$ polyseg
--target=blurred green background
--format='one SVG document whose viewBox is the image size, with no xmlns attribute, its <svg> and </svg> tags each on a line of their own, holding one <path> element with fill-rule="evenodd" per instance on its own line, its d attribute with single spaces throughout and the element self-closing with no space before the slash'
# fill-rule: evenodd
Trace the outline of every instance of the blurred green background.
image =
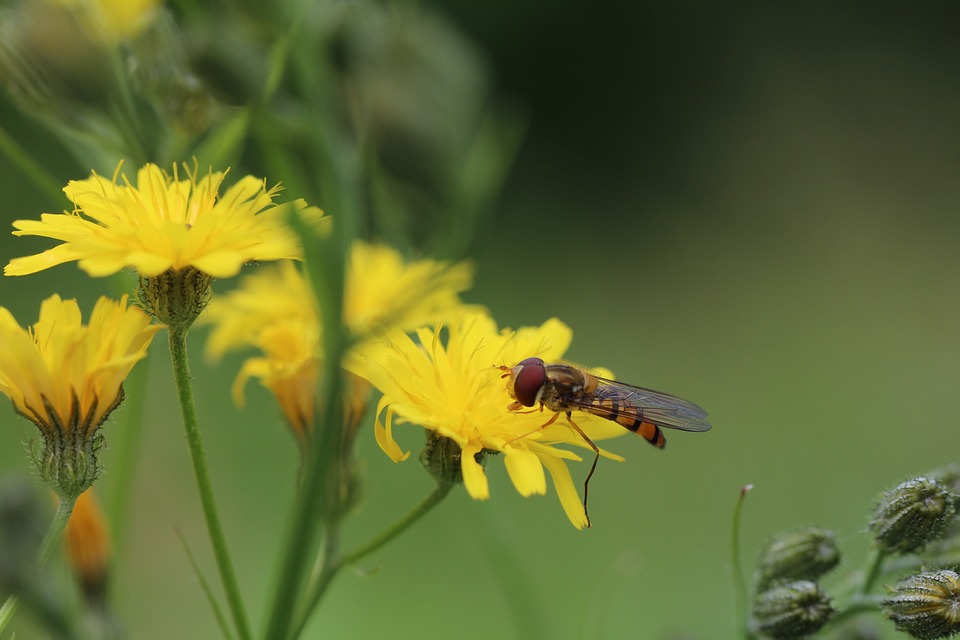
<svg viewBox="0 0 960 640">
<path fill-rule="evenodd" d="M 754 483 L 743 514 L 743 548 L 748 571 L 758 547 L 775 531 L 814 524 L 837 530 L 847 571 L 862 565 L 869 544 L 863 532 L 875 494 L 910 475 L 960 459 L 957 380 L 960 375 L 960 215 L 960 46 L 953 3 L 901 3 L 721 6 L 709 3 L 451 2 L 421 4 L 447 17 L 486 57 L 494 93 L 524 115 L 526 134 L 502 194 L 478 229 L 470 254 L 478 266 L 476 285 L 465 298 L 487 306 L 503 326 L 530 325 L 557 315 L 575 330 L 570 360 L 612 369 L 619 379 L 685 396 L 708 409 L 715 429 L 705 434 L 670 433 L 663 453 L 629 436 L 607 444 L 627 462 L 602 461 L 591 484 L 592 531 L 571 528 L 554 496 L 518 497 L 496 457 L 488 463 L 492 498 L 480 504 L 458 489 L 413 529 L 337 580 L 306 638 L 729 638 L 737 635 L 730 552 L 731 515 L 741 486 Z M 164 340 L 159 339 L 146 368 L 149 391 L 125 539 L 118 550 L 113 596 L 116 607 L 133 638 L 216 637 L 216 624 L 172 530 L 181 527 L 211 581 L 215 576 L 176 404 Z M 275 577 L 278 545 L 287 528 L 298 453 L 266 391 L 251 387 L 247 409 L 234 408 L 228 393 L 241 357 L 208 367 L 200 356 L 204 330 L 195 330 L 193 370 L 207 451 L 232 553 L 257 629 Z M 347 540 L 365 541 L 430 490 L 431 481 L 414 459 L 396 466 L 378 450 L 370 431 L 358 443 L 367 497 L 346 531 Z M 85 309 L 110 286 L 67 265 L 27 278 L 0 278 L 0 299 L 23 323 L 35 321 L 39 301 L 53 291 L 81 298 Z M 5 97 L 0 104 L 4 127 L 63 182 L 89 173 Z M 52 207 L 6 159 L 0 158 L 3 224 Z M 31 474 L 22 443 L 34 438 L 33 427 L 10 413 L 0 457 L 3 471 Z M 0 236 L 3 261 L 47 248 L 50 242 Z M 398 430 L 403 445 L 418 451 L 423 430 L 410 426 Z M 109 493 L 115 461 L 107 451 L 102 486 Z M 583 463 L 572 468 L 576 480 L 588 471 Z M 874 618 L 887 638 L 892 625 Z"/>
</svg>

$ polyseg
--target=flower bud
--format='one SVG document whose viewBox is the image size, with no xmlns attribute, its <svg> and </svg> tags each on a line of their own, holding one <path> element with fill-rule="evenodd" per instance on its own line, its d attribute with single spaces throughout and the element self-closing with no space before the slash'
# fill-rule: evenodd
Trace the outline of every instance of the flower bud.
<svg viewBox="0 0 960 640">
<path fill-rule="evenodd" d="M 774 587 L 759 594 L 756 599 L 753 610 L 753 619 L 756 630 L 759 634 L 770 638 L 781 639 L 800 638 L 816 632 L 824 626 L 833 613 L 829 598 L 813 581 L 801 580 Z"/>
<path fill-rule="evenodd" d="M 922 476 L 904 482 L 882 495 L 869 526 L 880 548 L 887 552 L 907 553 L 918 552 L 929 542 L 939 537 L 956 512 L 955 496 L 936 480 Z"/>
<path fill-rule="evenodd" d="M 898 630 L 908 633 L 916 638 L 929 639 L 948 637 L 960 631 L 960 577 L 955 571 L 941 570 L 936 572 L 928 572 L 912 576 L 900 582 L 892 591 L 892 595 L 883 601 L 884 612 L 895 624 Z"/>
<path fill-rule="evenodd" d="M 426 444 L 420 455 L 421 462 L 431 475 L 441 484 L 460 484 L 464 481 L 461 466 L 462 451 L 457 442 L 434 431 L 428 431 Z M 475 458 L 478 463 L 483 464 L 488 453 L 497 453 L 484 449 L 477 453 Z"/>
<path fill-rule="evenodd" d="M 434 431 L 427 431 L 426 445 L 420 455 L 421 462 L 430 474 L 441 484 L 459 484 L 463 482 L 461 466 L 461 448 L 455 441 Z"/>
<path fill-rule="evenodd" d="M 799 580 L 814 580 L 833 569 L 840 562 L 840 555 L 833 532 L 818 528 L 808 528 L 779 534 L 763 548 L 757 561 L 756 580 L 758 590 L 763 590 L 776 583 L 789 582 Z"/>
</svg>

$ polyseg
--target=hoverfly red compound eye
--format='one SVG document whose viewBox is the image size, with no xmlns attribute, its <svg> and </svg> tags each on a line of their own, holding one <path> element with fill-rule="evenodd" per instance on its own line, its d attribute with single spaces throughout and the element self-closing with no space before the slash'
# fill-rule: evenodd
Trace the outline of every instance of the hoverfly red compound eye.
<svg viewBox="0 0 960 640">
<path fill-rule="evenodd" d="M 514 383 L 514 397 L 524 406 L 531 407 L 535 405 L 539 394 L 546 381 L 546 372 L 543 359 L 532 357 L 522 361 L 514 368 L 516 372 Z"/>
</svg>

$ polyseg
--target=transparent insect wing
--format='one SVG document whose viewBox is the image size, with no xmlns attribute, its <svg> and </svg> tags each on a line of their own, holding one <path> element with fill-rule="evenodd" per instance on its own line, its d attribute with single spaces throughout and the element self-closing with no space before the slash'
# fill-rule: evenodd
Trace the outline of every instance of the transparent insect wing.
<svg viewBox="0 0 960 640">
<path fill-rule="evenodd" d="M 710 430 L 711 426 L 706 419 L 706 411 L 690 401 L 664 393 L 597 377 L 597 389 L 583 397 L 573 399 L 569 404 L 590 412 L 600 415 L 597 400 L 612 401 L 616 403 L 618 411 L 622 414 L 631 415 L 658 426 L 681 430 L 698 432 Z"/>
</svg>

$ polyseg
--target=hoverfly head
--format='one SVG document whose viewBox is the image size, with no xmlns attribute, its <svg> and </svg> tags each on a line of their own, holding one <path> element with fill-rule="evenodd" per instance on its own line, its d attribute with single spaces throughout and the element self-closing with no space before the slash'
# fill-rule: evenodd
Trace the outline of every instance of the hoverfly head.
<svg viewBox="0 0 960 640">
<path fill-rule="evenodd" d="M 532 407 L 538 402 L 547 379 L 544 361 L 538 357 L 531 357 L 523 360 L 511 369 L 510 376 L 507 386 L 508 393 L 522 405 L 528 407 Z"/>
</svg>

